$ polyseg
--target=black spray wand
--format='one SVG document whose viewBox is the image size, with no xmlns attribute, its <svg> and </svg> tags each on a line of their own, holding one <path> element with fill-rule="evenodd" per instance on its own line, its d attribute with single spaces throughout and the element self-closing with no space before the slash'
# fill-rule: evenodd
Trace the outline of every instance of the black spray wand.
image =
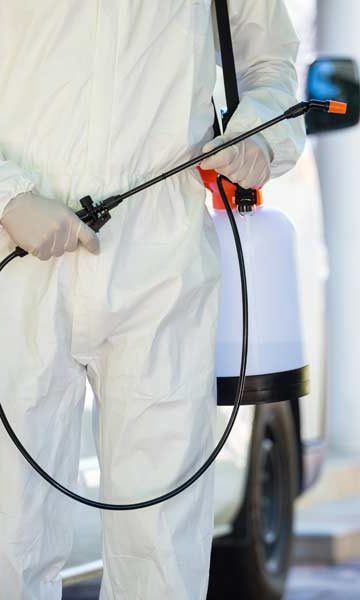
<svg viewBox="0 0 360 600">
<path fill-rule="evenodd" d="M 100 230 L 111 217 L 110 211 L 117 207 L 126 199 L 168 178 L 193 166 L 198 165 L 201 161 L 214 155 L 222 150 L 238 143 L 279 123 L 284 120 L 301 116 L 313 109 L 325 111 L 330 113 L 345 114 L 347 106 L 344 102 L 309 100 L 301 102 L 291 107 L 280 115 L 228 141 L 205 153 L 199 155 L 141 184 L 122 194 L 112 196 L 95 204 L 90 196 L 86 196 L 79 201 L 82 207 L 76 214 L 80 219 L 96 232 Z M 26 256 L 29 253 L 17 246 L 16 250 L 3 260 L 0 264 L 0 272 L 13 258 Z"/>
<path fill-rule="evenodd" d="M 149 180 L 122 194 L 111 197 L 94 205 L 90 195 L 80 200 L 83 209 L 76 212 L 77 216 L 96 231 L 100 229 L 111 216 L 108 212 L 116 207 L 127 198 L 136 194 L 168 178 L 193 166 L 197 165 L 203 160 L 214 155 L 224 149 L 241 142 L 250 137 L 284 120 L 298 117 L 306 113 L 312 109 L 322 110 L 328 112 L 333 112 L 342 113 L 346 112 L 346 104 L 332 101 L 323 101 L 311 100 L 298 103 L 287 110 L 282 114 L 238 136 L 226 142 L 207 152 L 197 156 Z"/>
</svg>

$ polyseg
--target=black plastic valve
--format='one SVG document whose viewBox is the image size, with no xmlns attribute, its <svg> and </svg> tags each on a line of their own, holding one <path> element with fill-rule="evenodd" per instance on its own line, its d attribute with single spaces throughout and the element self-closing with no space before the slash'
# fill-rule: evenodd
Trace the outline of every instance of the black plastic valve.
<svg viewBox="0 0 360 600">
<path fill-rule="evenodd" d="M 92 229 L 97 232 L 110 220 L 111 216 L 109 210 L 100 203 L 97 205 L 95 204 L 90 196 L 85 196 L 79 201 L 84 210 L 77 212 L 78 216 Z"/>
<path fill-rule="evenodd" d="M 236 184 L 235 197 L 235 201 L 237 206 L 240 213 L 244 213 L 251 212 L 253 208 L 257 203 L 257 191 L 251 188 L 247 189 L 243 188 Z"/>
</svg>

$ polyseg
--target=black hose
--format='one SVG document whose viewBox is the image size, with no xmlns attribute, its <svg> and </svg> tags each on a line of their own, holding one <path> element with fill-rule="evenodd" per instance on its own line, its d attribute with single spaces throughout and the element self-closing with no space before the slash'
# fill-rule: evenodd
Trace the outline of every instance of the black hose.
<svg viewBox="0 0 360 600">
<path fill-rule="evenodd" d="M 205 463 L 185 482 L 169 492 L 151 500 L 130 504 L 111 504 L 94 501 L 83 497 L 67 489 L 45 472 L 25 449 L 8 422 L 5 412 L 0 403 L 0 418 L 8 434 L 23 456 L 42 478 L 65 495 L 85 505 L 107 510 L 129 510 L 149 507 L 174 497 L 182 492 L 200 478 L 215 460 L 225 444 L 230 434 L 242 403 L 245 381 L 248 346 L 248 304 L 246 276 L 244 258 L 239 234 L 234 217 L 221 182 L 227 177 L 220 175 L 216 178 L 218 186 L 231 226 L 235 242 L 239 265 L 242 295 L 242 313 L 243 321 L 241 366 L 235 398 L 234 407 L 227 426 L 219 442 Z M 86 207 L 77 212 L 78 217 L 86 222 L 96 230 L 96 220 L 99 216 L 104 218 L 97 225 L 101 227 L 109 217 L 108 211 L 116 207 L 127 198 L 145 189 L 192 166 L 224 149 L 242 141 L 286 119 L 299 117 L 312 109 L 321 110 L 328 112 L 330 108 L 330 101 L 323 101 L 312 100 L 305 102 L 301 102 L 291 107 L 282 114 L 224 143 L 210 151 L 194 158 L 120 195 L 114 196 L 94 206 L 90 197 L 84 198 Z M 0 263 L 0 271 L 15 258 L 19 256 L 24 256 L 28 253 L 19 247 Z"/>
<path fill-rule="evenodd" d="M 242 315 L 243 321 L 242 344 L 242 352 L 240 372 L 233 409 L 227 426 L 218 444 L 205 462 L 190 478 L 170 492 L 149 500 L 130 504 L 112 504 L 91 500 L 75 493 L 65 487 L 48 474 L 33 458 L 24 447 L 12 428 L 0 403 L 0 418 L 9 436 L 22 455 L 40 476 L 56 489 L 70 498 L 85 505 L 105 510 L 120 511 L 146 508 L 170 499 L 181 493 L 198 480 L 213 463 L 227 441 L 233 427 L 241 405 L 244 390 L 248 348 L 248 303 L 246 273 L 243 252 L 240 238 L 235 219 L 224 190 L 222 182 L 226 177 L 219 175 L 217 179 L 218 187 L 231 225 L 238 258 L 240 274 L 242 295 Z M 13 259 L 20 255 L 18 249 L 0 263 L 0 271 Z"/>
</svg>

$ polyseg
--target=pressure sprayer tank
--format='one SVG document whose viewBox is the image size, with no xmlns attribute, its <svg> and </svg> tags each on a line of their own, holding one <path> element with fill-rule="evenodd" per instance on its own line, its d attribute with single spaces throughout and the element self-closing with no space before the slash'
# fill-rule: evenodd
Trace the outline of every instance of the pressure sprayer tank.
<svg viewBox="0 0 360 600">
<path fill-rule="evenodd" d="M 250 212 L 241 215 L 232 198 L 227 199 L 232 200 L 233 212 L 241 239 L 246 267 L 249 311 L 249 339 L 244 404 L 296 399 L 309 393 L 309 372 L 304 354 L 304 346 L 298 278 L 296 231 L 293 224 L 283 212 L 260 205 L 254 206 Z M 242 307 L 240 275 L 236 248 L 227 214 L 219 197 L 213 197 L 213 206 L 210 211 L 219 239 L 221 251 L 221 291 L 216 353 L 218 404 L 233 404 L 239 373 L 242 348 Z"/>
</svg>

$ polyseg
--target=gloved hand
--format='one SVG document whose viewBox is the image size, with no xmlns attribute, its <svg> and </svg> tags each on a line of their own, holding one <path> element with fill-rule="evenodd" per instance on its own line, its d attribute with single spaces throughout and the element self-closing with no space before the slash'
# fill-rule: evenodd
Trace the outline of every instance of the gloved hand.
<svg viewBox="0 0 360 600">
<path fill-rule="evenodd" d="M 260 188 L 269 180 L 270 174 L 271 152 L 266 142 L 262 136 L 258 135 L 223 150 L 211 157 L 202 161 L 199 166 L 203 169 L 211 169 L 216 171 L 230 179 L 233 183 L 237 183 L 245 189 L 252 188 Z M 204 152 L 210 151 L 219 145 L 236 137 L 237 134 L 229 134 L 217 137 L 205 144 L 202 150 Z"/>
<path fill-rule="evenodd" d="M 5 208 L 1 219 L 1 223 L 16 245 L 21 247 L 41 260 L 46 260 L 53 256 L 60 256 L 67 252 L 73 252 L 77 247 L 79 242 L 84 245 L 87 250 L 95 254 L 99 253 L 99 241 L 95 233 L 76 216 L 74 212 L 62 203 L 46 198 L 33 192 L 20 193 L 9 201 Z"/>
</svg>

